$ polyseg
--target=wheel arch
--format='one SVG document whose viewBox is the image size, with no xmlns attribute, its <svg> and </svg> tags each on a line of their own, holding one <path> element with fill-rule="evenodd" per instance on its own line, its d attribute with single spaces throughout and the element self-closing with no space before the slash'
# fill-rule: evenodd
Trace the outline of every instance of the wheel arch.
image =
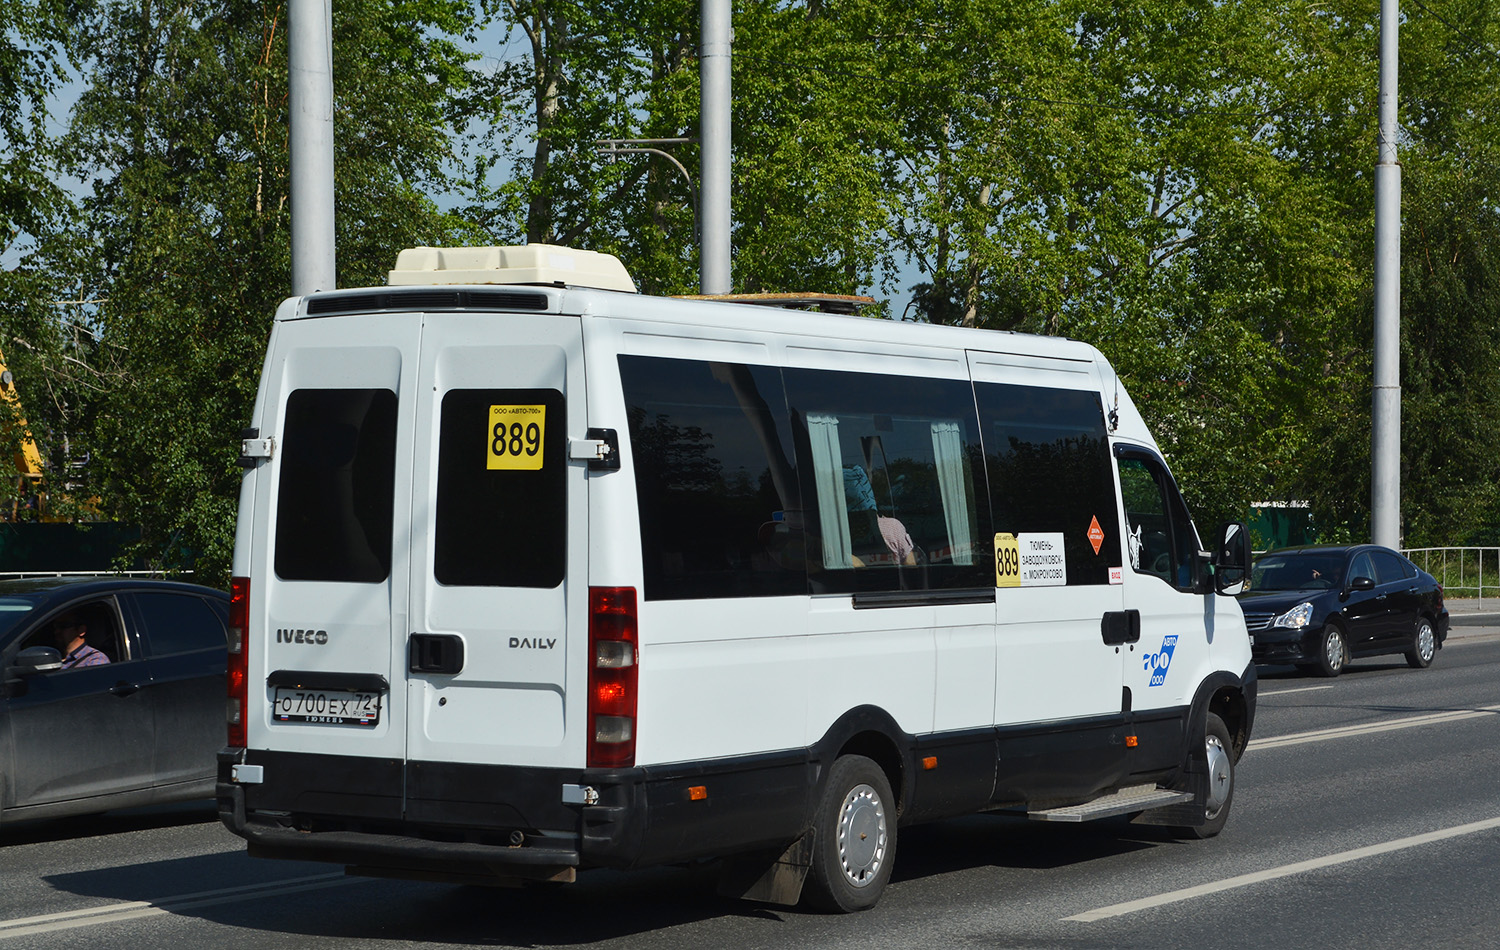
<svg viewBox="0 0 1500 950">
<path fill-rule="evenodd" d="M 867 705 L 851 709 L 838 718 L 814 746 L 819 766 L 818 789 L 819 795 L 833 762 L 843 755 L 861 755 L 874 761 L 885 774 L 896 799 L 895 805 L 897 814 L 901 814 L 913 791 L 913 773 L 909 765 L 914 738 L 900 729 L 893 717 L 881 707 Z"/>
</svg>

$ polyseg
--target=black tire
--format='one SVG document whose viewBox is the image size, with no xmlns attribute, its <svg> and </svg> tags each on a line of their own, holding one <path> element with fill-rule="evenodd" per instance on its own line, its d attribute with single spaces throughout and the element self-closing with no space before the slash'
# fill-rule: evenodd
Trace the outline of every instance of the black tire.
<svg viewBox="0 0 1500 950">
<path fill-rule="evenodd" d="M 1323 677 L 1337 677 L 1342 671 L 1348 660 L 1348 646 L 1342 630 L 1335 622 L 1330 620 L 1325 625 L 1320 643 L 1318 661 L 1315 667 L 1316 672 Z"/>
<path fill-rule="evenodd" d="M 895 803 L 886 774 L 875 762 L 863 756 L 847 755 L 834 761 L 814 817 L 814 850 L 811 868 L 802 895 L 808 906 L 829 912 L 850 912 L 868 909 L 878 901 L 891 876 L 896 844 Z"/>
<path fill-rule="evenodd" d="M 1416 669 L 1423 669 L 1431 665 L 1436 650 L 1435 631 L 1431 622 L 1428 618 L 1419 616 L 1414 630 L 1412 648 L 1404 655 L 1409 666 Z"/>
<path fill-rule="evenodd" d="M 1205 741 L 1209 772 L 1208 787 L 1208 799 L 1205 805 L 1205 823 L 1197 826 L 1183 826 L 1172 829 L 1179 837 L 1205 839 L 1218 835 L 1225 826 L 1232 806 L 1235 780 L 1234 752 L 1228 728 L 1218 715 L 1209 712 L 1206 720 Z"/>
</svg>

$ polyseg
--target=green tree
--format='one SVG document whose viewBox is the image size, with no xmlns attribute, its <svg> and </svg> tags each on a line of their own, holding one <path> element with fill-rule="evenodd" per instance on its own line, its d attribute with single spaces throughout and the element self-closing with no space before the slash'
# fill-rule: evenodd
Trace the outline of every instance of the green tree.
<svg viewBox="0 0 1500 950">
<path fill-rule="evenodd" d="M 123 0 L 86 7 L 74 27 L 84 84 L 67 137 L 74 169 L 94 184 L 84 203 L 85 237 L 65 258 L 80 293 L 96 300 L 100 343 L 120 354 L 121 374 L 104 394 L 108 407 L 87 430 L 73 433 L 93 455 L 90 486 L 116 520 L 142 526 L 139 556 L 164 569 L 193 569 L 208 582 L 223 583 L 228 573 L 238 492 L 237 439 L 250 414 L 272 315 L 289 282 L 285 7 L 232 0 L 201 0 L 168 7 L 146 0 Z M 381 283 L 400 246 L 457 242 L 456 221 L 438 211 L 425 192 L 441 190 L 451 137 L 444 112 L 450 90 L 464 87 L 467 57 L 451 40 L 472 26 L 468 7 L 445 0 L 337 3 L 334 24 L 336 193 L 340 285 Z"/>
</svg>

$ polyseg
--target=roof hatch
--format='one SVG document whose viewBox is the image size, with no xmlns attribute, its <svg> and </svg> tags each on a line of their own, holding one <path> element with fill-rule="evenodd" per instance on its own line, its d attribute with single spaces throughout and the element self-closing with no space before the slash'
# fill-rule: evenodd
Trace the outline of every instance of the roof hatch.
<svg viewBox="0 0 1500 950">
<path fill-rule="evenodd" d="M 388 285 L 428 285 L 535 284 L 586 287 L 635 293 L 636 287 L 624 265 L 612 255 L 545 244 L 529 244 L 521 246 L 462 247 L 458 248 L 419 247 L 402 250 L 398 256 L 395 269 L 389 272 Z"/>
</svg>

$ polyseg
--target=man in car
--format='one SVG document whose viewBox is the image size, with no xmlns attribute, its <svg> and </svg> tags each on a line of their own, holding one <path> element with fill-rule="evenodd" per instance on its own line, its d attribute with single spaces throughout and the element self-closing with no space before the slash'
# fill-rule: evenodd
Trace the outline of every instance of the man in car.
<svg viewBox="0 0 1500 950">
<path fill-rule="evenodd" d="M 86 644 L 87 625 L 81 614 L 66 614 L 54 623 L 53 631 L 59 650 L 64 654 L 61 669 L 71 669 L 81 667 L 106 664 L 110 661 L 106 654 Z"/>
</svg>

